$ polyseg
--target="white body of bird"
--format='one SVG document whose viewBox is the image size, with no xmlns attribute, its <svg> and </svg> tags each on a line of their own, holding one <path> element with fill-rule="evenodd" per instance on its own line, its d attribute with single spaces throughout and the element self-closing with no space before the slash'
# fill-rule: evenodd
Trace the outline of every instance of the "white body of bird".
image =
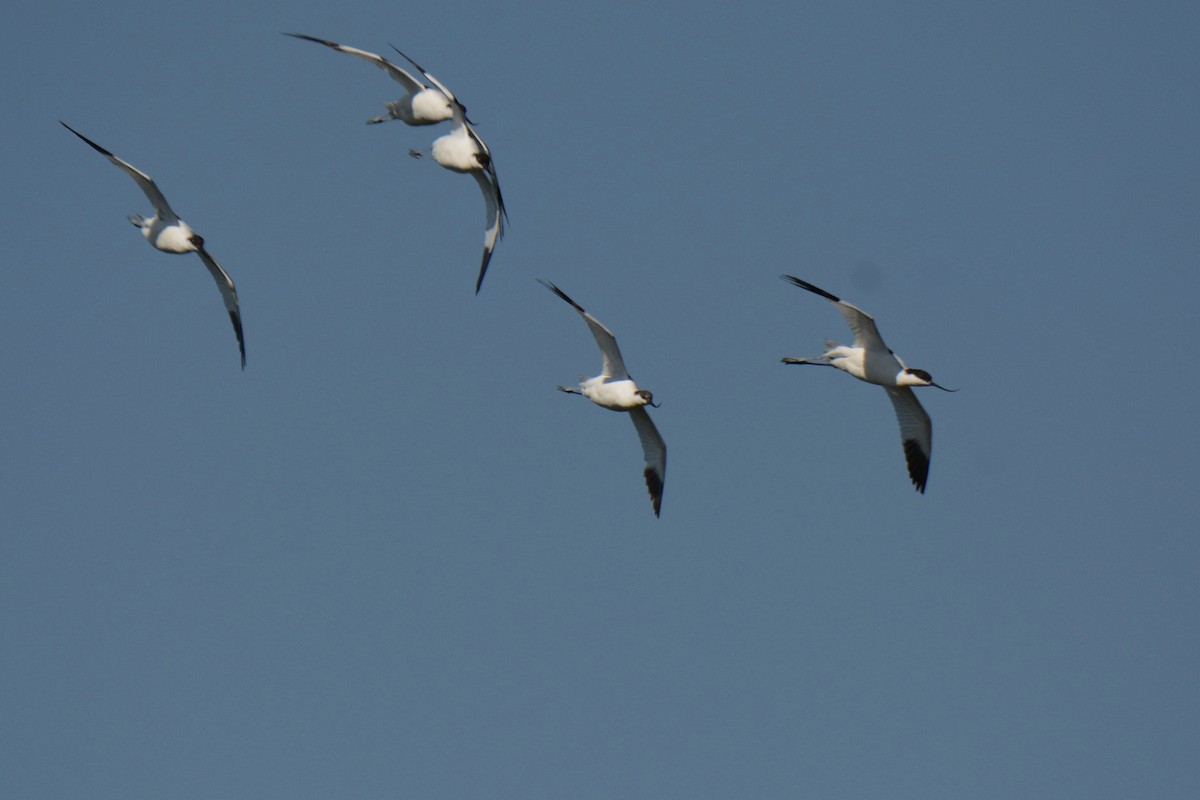
<svg viewBox="0 0 1200 800">
<path fill-rule="evenodd" d="M 453 110 L 451 103 L 439 90 L 430 87 L 404 97 L 397 101 L 385 104 L 392 119 L 398 119 L 412 126 L 419 126 L 435 124 L 452 118 Z M 385 121 L 376 117 L 370 122 L 380 122 Z"/>
<path fill-rule="evenodd" d="M 906 386 L 930 386 L 928 381 L 914 374 L 890 351 L 882 352 L 864 347 L 854 347 L 842 345 L 832 341 L 826 341 L 828 349 L 821 358 L 828 360 L 829 364 L 865 382 L 877 385 L 897 387 Z"/>
<path fill-rule="evenodd" d="M 467 124 L 460 113 L 454 120 L 454 126 L 450 132 L 436 139 L 431 145 L 431 155 L 438 164 L 447 169 L 462 173 L 477 173 L 486 169 L 490 162 L 490 155 L 475 137 L 470 134 Z"/>
<path fill-rule="evenodd" d="M 177 254 L 184 254 L 199 251 L 195 241 L 196 235 L 187 223 L 181 220 L 168 221 L 160 219 L 158 215 L 148 218 L 138 215 L 128 217 L 133 225 L 140 228 L 143 235 L 151 245 L 160 251 Z"/>
<path fill-rule="evenodd" d="M 632 379 L 612 380 L 612 376 L 600 375 L 595 377 L 581 381 L 578 392 L 603 408 L 615 411 L 627 411 L 649 404 L 651 394 L 639 389 Z"/>
</svg>

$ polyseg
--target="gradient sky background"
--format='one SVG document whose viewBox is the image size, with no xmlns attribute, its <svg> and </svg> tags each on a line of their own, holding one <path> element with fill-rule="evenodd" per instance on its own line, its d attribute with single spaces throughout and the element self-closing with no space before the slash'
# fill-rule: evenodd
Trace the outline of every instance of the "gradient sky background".
<svg viewBox="0 0 1200 800">
<path fill-rule="evenodd" d="M 227 4 L 45 3 L 10 7 L 3 58 L 4 264 L 0 277 L 5 419 L 0 426 L 0 796 L 16 798 L 1016 798 L 1200 797 L 1200 557 L 1195 354 L 1200 324 L 1200 8 L 1194 3 L 812 3 L 271 2 Z M 396 43 L 461 96 L 493 151 L 512 222 L 479 296 L 472 294 L 485 222 L 476 182 L 405 155 L 445 130 L 364 123 L 400 92 L 380 71 L 280 32 L 299 31 L 382 53 Z M 889 346 L 960 394 L 920 393 L 936 427 L 928 494 L 913 492 L 885 392 L 834 372 L 780 366 L 850 334 L 832 306 L 777 279 L 786 271 L 874 313 Z M 662 519 L 652 517 L 632 425 L 554 387 L 599 370 L 599 353 L 578 316 L 534 281 L 552 279 L 616 332 L 631 371 L 663 404 L 653 413 L 670 452 Z M 197 257 L 157 254 L 124 219 L 149 207 L 133 182 L 57 124 L 61 119 L 150 174 L 238 283 L 249 359 L 244 373 L 216 290 Z"/>
</svg>

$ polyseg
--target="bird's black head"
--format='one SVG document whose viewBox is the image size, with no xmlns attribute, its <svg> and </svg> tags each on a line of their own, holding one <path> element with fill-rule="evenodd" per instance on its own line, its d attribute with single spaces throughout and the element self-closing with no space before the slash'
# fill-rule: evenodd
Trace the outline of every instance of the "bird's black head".
<svg viewBox="0 0 1200 800">
<path fill-rule="evenodd" d="M 934 382 L 930 374 L 926 371 L 920 369 L 906 368 L 903 374 L 911 379 L 911 383 L 901 380 L 901 385 L 925 386 L 932 386 L 948 392 L 956 392 L 956 389 L 949 389 Z"/>
<path fill-rule="evenodd" d="M 636 395 L 643 400 L 645 405 L 650 405 L 657 408 L 661 404 L 655 404 L 653 401 L 653 397 L 652 392 L 645 390 L 637 390 Z"/>
<path fill-rule="evenodd" d="M 919 369 L 907 368 L 906 373 L 924 382 L 925 384 L 929 385 L 933 383 L 932 377 L 927 371 Z"/>
</svg>

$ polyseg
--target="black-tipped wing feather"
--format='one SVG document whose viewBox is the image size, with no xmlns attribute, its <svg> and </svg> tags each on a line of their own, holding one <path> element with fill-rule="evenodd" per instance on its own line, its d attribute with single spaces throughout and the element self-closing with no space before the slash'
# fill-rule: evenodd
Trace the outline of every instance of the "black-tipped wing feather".
<svg viewBox="0 0 1200 800">
<path fill-rule="evenodd" d="M 861 309 L 810 283 L 790 275 L 782 275 L 784 280 L 833 302 L 846 320 L 855 337 L 854 346 L 873 350 L 890 352 L 878 331 L 873 317 Z"/>
<path fill-rule="evenodd" d="M 381 56 L 373 53 L 319 38 L 297 33 L 285 33 L 284 35 L 320 44 L 340 52 L 348 54 L 373 64 L 385 72 L 394 80 L 402 85 L 408 93 L 417 93 L 427 87 L 402 68 L 390 62 Z"/>
<path fill-rule="evenodd" d="M 138 185 L 152 205 L 159 219 L 169 223 L 178 221 L 178 217 L 173 211 L 153 180 L 148 175 L 76 131 L 60 119 L 60 124 L 129 175 Z"/>
<path fill-rule="evenodd" d="M 932 427 L 930 417 L 920 404 L 911 388 L 907 387 L 884 387 L 893 405 L 899 424 L 909 475 L 918 492 L 924 493 L 928 477 L 932 446 Z"/>
<path fill-rule="evenodd" d="M 666 445 L 645 408 L 630 409 L 629 414 L 636 429 L 642 445 L 645 463 L 644 475 L 656 518 L 660 513 L 665 482 L 666 456 Z"/>
<path fill-rule="evenodd" d="M 499 192 L 498 184 L 482 172 L 471 172 L 480 186 L 485 202 L 485 213 L 488 227 L 485 231 L 485 239 L 481 265 L 475 289 L 477 295 L 481 287 L 497 241 L 504 236 L 503 223 L 504 211 Z"/>
<path fill-rule="evenodd" d="M 584 319 L 588 325 L 602 353 L 603 361 L 603 374 L 614 380 L 623 380 L 629 377 L 624 365 L 623 360 L 614 335 L 601 323 L 552 283 L 539 279 L 541 283 L 574 308 Z"/>
<path fill-rule="evenodd" d="M 240 313 L 240 306 L 235 284 L 227 273 L 211 256 L 202 246 L 197 252 L 219 288 L 226 309 L 229 315 L 238 343 L 242 367 L 244 370 L 246 359 L 242 323 Z"/>
<path fill-rule="evenodd" d="M 485 241 L 481 267 L 476 286 L 476 294 L 479 292 L 496 244 L 504 236 L 504 224 L 507 220 L 507 213 L 491 153 L 486 144 L 472 126 L 459 105 L 462 122 L 469 135 L 485 155 L 487 163 L 483 172 L 472 172 L 484 196 L 488 228 L 485 231 Z"/>
</svg>

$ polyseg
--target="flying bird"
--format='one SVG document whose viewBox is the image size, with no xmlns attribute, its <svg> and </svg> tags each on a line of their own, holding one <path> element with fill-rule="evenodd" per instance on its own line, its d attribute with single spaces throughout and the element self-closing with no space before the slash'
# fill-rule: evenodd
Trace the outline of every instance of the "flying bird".
<svg viewBox="0 0 1200 800">
<path fill-rule="evenodd" d="M 601 375 L 591 378 L 580 377 L 579 388 L 557 387 L 562 392 L 582 395 L 604 408 L 628 413 L 633 422 L 642 446 L 645 464 L 644 475 L 656 518 L 660 513 L 665 479 L 666 459 L 666 445 L 645 408 L 646 404 L 656 407 L 651 391 L 639 389 L 626 370 L 615 338 L 612 332 L 552 283 L 538 279 L 542 284 L 574 308 L 585 320 L 601 351 L 603 362 Z"/>
<path fill-rule="evenodd" d="M 413 60 L 393 46 L 397 53 L 406 59 L 432 84 L 448 98 L 453 107 L 451 131 L 435 140 L 429 150 L 410 149 L 410 155 L 419 159 L 428 152 L 439 165 L 452 171 L 471 174 L 479 185 L 485 201 L 486 228 L 483 254 L 475 291 L 479 292 L 497 241 L 503 237 L 507 215 L 490 149 L 477 132 L 467 116 L 466 108 L 449 89 Z"/>
<path fill-rule="evenodd" d="M 423 83 L 407 71 L 377 54 L 318 38 L 298 33 L 286 33 L 285 35 L 323 45 L 337 51 L 351 55 L 373 64 L 385 72 L 405 89 L 406 94 L 397 101 L 384 103 L 388 115 L 368 119 L 368 124 L 376 124 L 392 120 L 399 120 L 413 126 L 429 125 L 451 119 L 453 115 L 453 104 L 450 97 L 439 88 Z"/>
<path fill-rule="evenodd" d="M 835 367 L 863 381 L 884 387 L 893 405 L 898 420 L 910 478 L 918 492 L 924 493 L 928 476 L 932 445 L 932 427 L 930 418 L 915 396 L 912 387 L 931 386 L 950 392 L 956 391 L 936 384 L 929 373 L 923 370 L 910 368 L 886 346 L 871 316 L 855 306 L 799 278 L 783 274 L 782 279 L 831 301 L 847 321 L 855 337 L 853 346 L 849 347 L 827 340 L 825 354 L 815 358 L 782 358 L 784 364 L 806 364 Z"/>
<path fill-rule="evenodd" d="M 246 359 L 242 324 L 237 293 L 234 283 L 230 277 L 206 250 L 204 239 L 193 231 L 191 227 L 176 215 L 153 180 L 146 174 L 76 131 L 64 122 L 60 121 L 63 126 L 126 173 L 136 182 L 153 206 L 155 214 L 148 219 L 140 215 L 131 215 L 128 220 L 139 229 L 152 246 L 164 252 L 179 254 L 196 252 L 212 276 L 220 291 L 237 339 L 243 370 Z"/>
</svg>

